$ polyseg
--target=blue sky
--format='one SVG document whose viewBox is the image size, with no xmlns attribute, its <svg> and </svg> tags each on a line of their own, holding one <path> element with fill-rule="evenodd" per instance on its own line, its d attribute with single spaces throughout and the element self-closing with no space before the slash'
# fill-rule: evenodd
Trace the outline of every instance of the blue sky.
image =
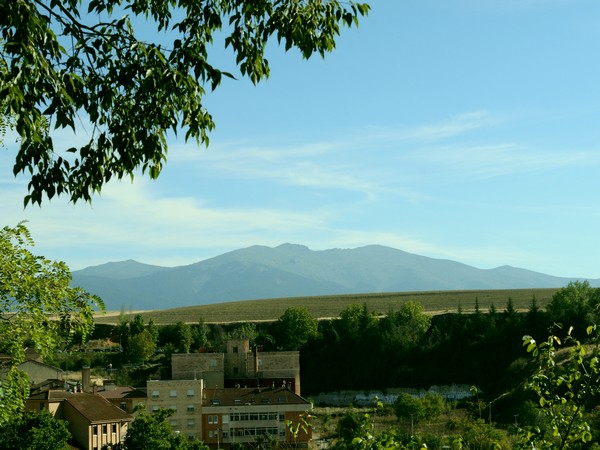
<svg viewBox="0 0 600 450">
<path fill-rule="evenodd" d="M 304 244 L 314 250 L 380 244 L 431 257 L 455 260 L 484 269 L 507 264 L 559 276 L 600 278 L 600 87 L 600 4 L 591 0 L 372 0 L 372 11 L 358 29 L 344 30 L 336 51 L 325 59 L 302 60 L 296 52 L 270 49 L 271 78 L 256 87 L 246 80 L 227 80 L 205 101 L 217 124 L 208 150 L 171 138 L 168 165 L 156 182 L 139 176 L 132 182 L 112 182 L 89 204 L 72 205 L 63 197 L 36 207 L 21 208 L 27 180 L 11 176 L 15 147 L 8 136 L 0 155 L 0 208 L 3 226 L 27 220 L 36 242 L 36 252 L 68 263 L 73 270 L 100 263 L 130 259 L 166 266 L 187 264 L 255 244 L 275 246 L 286 242 Z M 218 49 L 214 56 L 224 70 L 235 71 L 231 55 Z"/>
</svg>

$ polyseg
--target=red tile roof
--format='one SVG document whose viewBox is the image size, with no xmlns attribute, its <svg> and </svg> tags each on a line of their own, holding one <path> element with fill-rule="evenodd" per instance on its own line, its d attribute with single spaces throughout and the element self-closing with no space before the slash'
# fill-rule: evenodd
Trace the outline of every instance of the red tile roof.
<svg viewBox="0 0 600 450">
<path fill-rule="evenodd" d="M 98 395 L 83 393 L 75 393 L 70 396 L 65 398 L 65 401 L 74 408 L 91 423 L 105 422 L 128 421 L 134 420 L 132 416 L 114 405 L 104 398 Z"/>
<path fill-rule="evenodd" d="M 286 404 L 293 404 L 310 405 L 310 402 L 285 387 L 280 387 L 276 388 L 234 388 L 212 389 L 204 389 L 203 394 L 202 403 L 203 407 L 214 406 L 258 405 L 275 404 L 283 405 Z"/>
</svg>

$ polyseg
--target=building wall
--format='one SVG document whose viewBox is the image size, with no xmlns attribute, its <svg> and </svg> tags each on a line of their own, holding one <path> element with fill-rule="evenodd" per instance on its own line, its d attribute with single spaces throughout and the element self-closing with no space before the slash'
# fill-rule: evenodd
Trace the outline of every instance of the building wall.
<svg viewBox="0 0 600 450">
<path fill-rule="evenodd" d="M 248 374 L 248 378 L 281 379 L 294 378 L 294 392 L 300 396 L 300 365 L 299 352 L 295 351 L 287 352 L 260 352 L 256 353 L 257 363 L 250 365 L 251 369 Z M 256 366 L 258 369 L 258 374 L 255 370 Z M 256 357 L 252 354 L 252 358 Z"/>
<path fill-rule="evenodd" d="M 64 372 L 59 368 L 40 363 L 32 360 L 28 360 L 19 365 L 18 368 L 28 374 L 30 383 L 35 384 L 42 382 L 49 379 L 62 379 Z"/>
<path fill-rule="evenodd" d="M 25 409 L 31 411 L 37 412 L 44 409 L 51 413 L 53 416 L 57 416 L 58 410 L 61 404 L 61 401 L 35 400 L 27 400 L 25 405 Z"/>
<path fill-rule="evenodd" d="M 236 384 L 251 386 L 257 385 L 257 380 L 266 379 L 279 385 L 284 380 L 293 380 L 292 387 L 295 393 L 300 395 L 300 363 L 299 352 L 295 351 L 281 352 L 264 352 L 249 348 L 249 340 L 232 340 L 227 342 L 226 353 L 206 353 L 172 354 L 172 380 L 182 380 L 203 379 L 205 388 L 224 388 L 227 380 L 235 380 Z M 253 382 L 244 382 L 244 378 Z"/>
<path fill-rule="evenodd" d="M 220 388 L 224 387 L 224 353 L 192 353 L 188 354 L 173 354 L 171 358 L 172 366 L 172 380 L 183 380 L 204 379 L 205 385 L 214 388 Z"/>
<path fill-rule="evenodd" d="M 135 408 L 140 404 L 146 404 L 146 398 L 106 398 L 107 400 L 124 411 L 135 416 L 137 415 Z"/>
<path fill-rule="evenodd" d="M 203 442 L 213 448 L 229 449 L 234 443 L 253 443 L 262 434 L 268 433 L 275 437 L 279 442 L 293 443 L 299 446 L 307 445 L 312 436 L 309 427 L 308 432 L 300 431 L 295 438 L 287 426 L 285 421 L 290 421 L 294 425 L 298 423 L 302 415 L 306 413 L 311 406 L 305 405 L 283 405 L 269 404 L 271 405 L 209 406 L 203 406 L 203 434 L 202 438 Z"/>
<path fill-rule="evenodd" d="M 178 431 L 188 438 L 201 439 L 202 433 L 202 405 L 201 401 L 202 397 L 203 380 L 149 380 L 147 383 L 147 411 L 150 413 L 159 409 L 164 409 L 171 408 L 175 409 L 175 413 L 167 419 L 171 425 L 173 431 Z"/>
<path fill-rule="evenodd" d="M 69 430 L 77 442 L 84 446 L 84 450 L 94 450 L 92 431 L 89 421 L 85 418 L 74 408 L 66 402 L 62 402 L 59 418 L 69 422 Z M 95 446 L 99 449 L 102 446 Z"/>
</svg>

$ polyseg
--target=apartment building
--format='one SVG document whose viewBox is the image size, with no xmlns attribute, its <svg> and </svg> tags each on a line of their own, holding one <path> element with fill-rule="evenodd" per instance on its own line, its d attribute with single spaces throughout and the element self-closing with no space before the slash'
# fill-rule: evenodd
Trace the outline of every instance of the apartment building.
<svg viewBox="0 0 600 450">
<path fill-rule="evenodd" d="M 151 413 L 160 409 L 171 409 L 174 411 L 172 415 L 168 420 L 174 432 L 182 434 L 191 440 L 197 439 L 202 440 L 202 400 L 203 380 L 199 379 L 193 380 L 147 380 L 147 411 Z"/>
<path fill-rule="evenodd" d="M 290 432 L 288 424 L 298 424 L 302 417 L 312 408 L 311 404 L 300 396 L 299 352 L 265 352 L 259 347 L 250 348 L 249 340 L 229 340 L 223 353 L 210 352 L 172 355 L 172 380 L 148 380 L 147 385 L 147 410 L 151 412 L 163 408 L 171 408 L 174 414 L 168 419 L 174 431 L 192 439 L 197 439 L 216 449 L 228 449 L 235 443 L 253 444 L 262 435 L 269 434 L 281 443 L 293 444 L 299 447 L 307 446 L 311 438 L 311 433 L 302 431 L 295 436 Z"/>
<path fill-rule="evenodd" d="M 273 387 L 267 388 L 240 388 L 204 389 L 202 397 L 202 438 L 203 442 L 213 448 L 229 449 L 234 443 L 253 444 L 261 435 L 268 434 L 281 443 L 292 444 L 300 448 L 306 447 L 312 436 L 310 429 L 302 430 L 295 436 L 290 430 L 288 424 L 298 424 L 302 417 L 306 415 L 312 406 L 309 402 L 293 392 L 287 386 Z"/>
<path fill-rule="evenodd" d="M 300 396 L 300 369 L 299 352 L 295 351 L 279 352 L 264 352 L 260 346 L 250 347 L 249 341 L 245 339 L 227 341 L 224 353 L 208 352 L 204 353 L 172 354 L 172 379 L 177 380 L 200 378 L 204 379 L 204 387 L 209 388 L 246 387 L 270 387 L 273 383 L 281 386 L 285 382 L 286 386 Z"/>
</svg>

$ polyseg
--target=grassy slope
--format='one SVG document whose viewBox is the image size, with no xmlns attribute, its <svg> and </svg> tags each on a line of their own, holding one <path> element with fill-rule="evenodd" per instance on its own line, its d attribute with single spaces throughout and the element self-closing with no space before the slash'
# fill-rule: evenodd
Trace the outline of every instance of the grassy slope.
<svg viewBox="0 0 600 450">
<path fill-rule="evenodd" d="M 459 305 L 464 313 L 473 312 L 477 298 L 481 312 L 487 312 L 493 303 L 499 313 L 506 307 L 508 299 L 512 298 L 514 307 L 518 310 L 524 311 L 528 309 L 535 295 L 538 307 L 544 309 L 557 289 L 551 289 L 523 289 L 467 291 L 444 291 L 366 294 L 267 299 L 263 300 L 252 300 L 140 312 L 146 321 L 153 319 L 156 324 L 166 324 L 179 322 L 196 323 L 201 317 L 207 323 L 246 322 L 269 321 L 277 320 L 290 306 L 306 307 L 315 318 L 337 318 L 340 312 L 352 304 L 367 304 L 370 311 L 385 313 L 396 310 L 407 300 L 422 304 L 425 311 L 431 314 L 457 312 Z M 117 323 L 120 313 L 98 314 L 95 319 L 96 323 L 104 324 Z"/>
</svg>

